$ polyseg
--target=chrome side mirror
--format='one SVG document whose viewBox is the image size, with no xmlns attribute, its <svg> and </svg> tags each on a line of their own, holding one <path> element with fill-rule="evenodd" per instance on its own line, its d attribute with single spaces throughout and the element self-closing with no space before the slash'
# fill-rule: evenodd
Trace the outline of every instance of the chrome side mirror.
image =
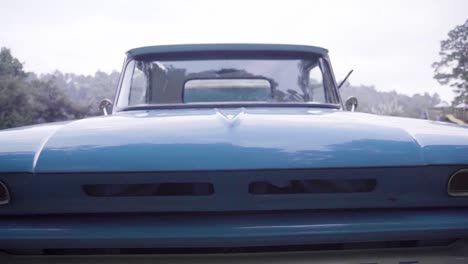
<svg viewBox="0 0 468 264">
<path fill-rule="evenodd" d="M 353 112 L 355 111 L 358 105 L 358 101 L 356 97 L 352 96 L 350 97 L 348 97 L 345 103 L 345 106 L 346 110 Z"/>
<path fill-rule="evenodd" d="M 110 107 L 113 105 L 112 101 L 111 101 L 108 99 L 104 99 L 100 102 L 99 107 L 103 112 L 103 113 L 106 117 L 108 115 L 110 111 Z"/>
</svg>

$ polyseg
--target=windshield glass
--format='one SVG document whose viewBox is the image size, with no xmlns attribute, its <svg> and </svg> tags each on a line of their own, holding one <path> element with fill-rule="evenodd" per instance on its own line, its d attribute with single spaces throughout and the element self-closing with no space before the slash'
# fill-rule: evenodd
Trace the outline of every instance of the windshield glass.
<svg viewBox="0 0 468 264">
<path fill-rule="evenodd" d="M 324 60 L 319 56 L 302 58 L 294 57 L 251 57 L 226 57 L 220 58 L 203 58 L 151 59 L 131 60 L 126 66 L 118 99 L 117 106 L 121 108 L 131 106 L 167 104 L 222 103 L 232 102 L 239 103 L 306 103 L 335 104 L 339 103 L 328 67 Z"/>
</svg>

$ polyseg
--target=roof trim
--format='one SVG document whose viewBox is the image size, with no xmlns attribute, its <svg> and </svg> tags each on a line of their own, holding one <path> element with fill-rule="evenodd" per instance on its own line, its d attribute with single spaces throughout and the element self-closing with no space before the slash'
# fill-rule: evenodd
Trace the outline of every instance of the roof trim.
<svg viewBox="0 0 468 264">
<path fill-rule="evenodd" d="M 326 56 L 328 54 L 328 50 L 320 47 L 304 45 L 274 44 L 185 44 L 181 45 L 170 45 L 150 46 L 135 48 L 127 51 L 127 57 L 136 57 L 144 55 L 156 54 L 175 53 L 198 52 L 223 52 L 254 51 L 281 52 L 298 52 L 318 54 Z"/>
</svg>

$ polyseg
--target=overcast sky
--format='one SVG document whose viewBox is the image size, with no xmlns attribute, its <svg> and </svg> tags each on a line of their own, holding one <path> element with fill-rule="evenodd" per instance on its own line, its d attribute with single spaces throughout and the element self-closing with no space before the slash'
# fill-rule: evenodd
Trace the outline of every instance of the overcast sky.
<svg viewBox="0 0 468 264">
<path fill-rule="evenodd" d="M 373 85 L 379 90 L 388 91 L 395 90 L 405 94 L 436 92 L 445 100 L 451 100 L 453 96 L 450 88 L 442 87 L 432 79 L 431 63 L 438 59 L 439 42 L 446 38 L 448 31 L 468 20 L 468 0 L 437 0 L 413 1 L 407 0 L 327 1 L 257 1 L 253 0 L 203 1 L 144 0 L 140 1 L 111 0 L 107 1 L 0 0 L 0 45 L 10 48 L 15 56 L 25 63 L 26 70 L 41 73 L 51 72 L 55 70 L 85 74 L 92 74 L 98 70 L 109 72 L 121 68 L 125 51 L 135 47 L 149 45 L 191 43 L 278 43 L 316 45 L 329 49 L 337 80 L 343 78 L 349 69 L 355 70 L 350 80 L 353 85 Z"/>
</svg>

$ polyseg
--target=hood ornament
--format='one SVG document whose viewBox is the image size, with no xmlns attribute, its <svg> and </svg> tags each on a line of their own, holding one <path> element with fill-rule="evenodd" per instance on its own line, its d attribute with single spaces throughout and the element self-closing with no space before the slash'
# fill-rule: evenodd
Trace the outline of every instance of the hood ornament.
<svg viewBox="0 0 468 264">
<path fill-rule="evenodd" d="M 245 114 L 245 108 L 241 107 L 243 108 L 238 109 L 220 110 L 217 108 L 215 108 L 216 114 L 221 117 L 222 117 L 222 119 L 229 123 L 230 127 L 234 127 L 235 126 L 239 123 L 240 119 L 241 116 Z"/>
</svg>

